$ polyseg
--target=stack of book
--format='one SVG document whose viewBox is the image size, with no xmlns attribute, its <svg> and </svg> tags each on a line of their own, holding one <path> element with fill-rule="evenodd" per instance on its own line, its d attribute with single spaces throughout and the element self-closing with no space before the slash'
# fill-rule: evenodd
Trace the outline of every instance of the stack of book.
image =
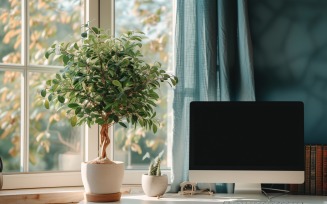
<svg viewBox="0 0 327 204">
<path fill-rule="evenodd" d="M 289 184 L 289 189 L 292 194 L 307 195 L 327 195 L 327 145 L 305 145 L 305 179 L 304 184 Z"/>
</svg>

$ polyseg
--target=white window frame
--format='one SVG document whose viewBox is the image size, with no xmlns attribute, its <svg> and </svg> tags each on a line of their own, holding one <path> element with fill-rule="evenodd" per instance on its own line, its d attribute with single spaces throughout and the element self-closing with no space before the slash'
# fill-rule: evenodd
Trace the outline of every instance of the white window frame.
<svg viewBox="0 0 327 204">
<path fill-rule="evenodd" d="M 80 171 L 75 171 L 73 172 L 44 172 L 40 173 L 36 172 L 20 173 L 4 173 L 3 189 L 40 188 L 78 186 L 82 186 L 81 173 Z M 115 27 L 115 0 L 84 0 L 84 22 L 90 22 L 90 26 L 95 26 L 110 30 L 112 35 L 114 35 Z M 42 71 L 53 72 L 53 69 L 49 69 L 45 66 L 32 66 L 28 65 L 28 50 L 27 39 L 29 39 L 27 26 L 28 18 L 28 8 L 25 6 L 28 5 L 28 0 L 22 0 L 22 28 L 23 32 L 22 43 L 23 60 L 23 65 L 8 65 L 0 64 L 0 71 L 7 70 L 20 71 L 25 79 L 22 88 L 25 99 L 22 100 L 28 101 L 28 80 L 27 76 L 29 71 L 34 71 L 33 67 L 38 68 L 42 67 Z M 92 160 L 98 156 L 99 146 L 99 127 L 95 125 L 89 128 L 85 125 L 85 130 L 83 160 L 86 161 Z M 123 184 L 133 185 L 137 184 L 141 184 L 141 180 L 142 174 L 147 173 L 147 170 L 125 170 Z M 26 149 L 28 142 L 28 127 L 27 125 L 23 131 L 22 129 L 22 135 L 26 135 L 22 139 L 21 143 L 23 156 L 27 157 L 28 153 L 28 148 Z M 22 120 L 28 123 L 28 104 L 22 101 Z M 163 170 L 163 173 L 168 175 L 168 179 L 170 184 L 171 170 Z M 110 154 L 110 158 L 113 159 L 113 148 L 107 150 Z M 27 164 L 21 164 L 21 166 L 28 166 L 28 157 L 22 160 Z M 110 134 L 111 141 L 114 141 L 113 134 L 113 129 L 111 127 Z"/>
</svg>

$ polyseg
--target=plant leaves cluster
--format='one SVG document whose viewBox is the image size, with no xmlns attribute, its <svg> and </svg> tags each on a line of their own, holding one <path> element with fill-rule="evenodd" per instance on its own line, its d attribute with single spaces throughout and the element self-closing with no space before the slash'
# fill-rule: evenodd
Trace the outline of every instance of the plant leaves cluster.
<svg viewBox="0 0 327 204">
<path fill-rule="evenodd" d="M 44 100 L 44 104 L 45 108 L 49 109 L 50 103 L 54 103 L 58 109 L 67 108 L 67 114 L 70 120 L 72 126 L 86 124 L 90 126 L 94 124 L 100 125 L 118 123 L 124 127 L 127 127 L 123 119 L 135 126 L 138 124 L 143 127 L 157 131 L 157 124 L 155 119 L 156 113 L 154 109 L 157 101 L 159 97 L 157 91 L 160 87 L 161 82 L 169 83 L 171 86 L 175 86 L 178 81 L 177 77 L 166 73 L 161 67 L 160 62 L 155 62 L 151 65 L 145 62 L 141 53 L 142 41 L 145 37 L 144 33 L 140 32 L 132 31 L 125 33 L 119 37 L 113 37 L 104 30 L 96 27 L 90 27 L 85 23 L 85 31 L 81 35 L 81 39 L 77 42 L 67 42 L 55 43 L 49 48 L 45 54 L 47 60 L 52 54 L 63 63 L 64 67 L 54 78 L 46 81 L 46 86 L 40 93 Z"/>
<path fill-rule="evenodd" d="M 161 170 L 160 166 L 161 160 L 158 156 L 154 161 L 152 161 L 149 167 L 148 174 L 149 175 L 157 176 L 161 176 Z"/>
</svg>

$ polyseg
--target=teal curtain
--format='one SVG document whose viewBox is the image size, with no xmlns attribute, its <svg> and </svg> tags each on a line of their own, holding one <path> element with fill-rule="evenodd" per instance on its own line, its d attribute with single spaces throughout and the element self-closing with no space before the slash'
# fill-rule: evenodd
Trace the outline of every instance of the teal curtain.
<svg viewBox="0 0 327 204">
<path fill-rule="evenodd" d="M 175 90 L 173 107 L 174 112 L 172 179 L 171 192 L 178 192 L 180 182 L 188 180 L 189 113 L 189 105 L 191 101 L 224 101 L 235 100 L 250 101 L 255 100 L 252 58 L 252 52 L 247 13 L 247 0 L 177 0 L 176 4 L 175 53 L 175 62 L 176 74 L 180 80 Z"/>
</svg>

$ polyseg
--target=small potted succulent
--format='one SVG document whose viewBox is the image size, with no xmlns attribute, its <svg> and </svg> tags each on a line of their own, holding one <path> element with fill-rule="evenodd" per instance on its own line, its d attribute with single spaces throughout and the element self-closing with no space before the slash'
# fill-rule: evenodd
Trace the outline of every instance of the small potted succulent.
<svg viewBox="0 0 327 204">
<path fill-rule="evenodd" d="M 147 196 L 154 197 L 159 197 L 163 195 L 166 191 L 168 184 L 168 178 L 166 174 L 162 175 L 160 165 L 161 163 L 160 154 L 156 159 L 152 161 L 149 167 L 148 173 L 142 175 L 142 188 L 144 192 Z"/>
<path fill-rule="evenodd" d="M 87 201 L 115 201 L 120 200 L 120 189 L 124 172 L 124 163 L 117 161 L 112 161 L 108 158 L 106 150 L 110 143 L 108 131 L 115 123 L 127 128 L 126 123 L 131 123 L 134 127 L 139 126 L 150 129 L 155 133 L 158 127 L 155 110 L 156 102 L 159 98 L 157 92 L 160 87 L 161 82 L 166 82 L 175 87 L 178 79 L 161 68 L 161 64 L 157 62 L 149 64 L 144 61 L 141 50 L 144 32 L 129 31 L 118 37 L 112 37 L 106 30 L 84 24 L 85 31 L 81 33 L 81 40 L 74 42 L 54 43 L 44 55 L 48 60 L 53 55 L 63 62 L 64 68 L 51 79 L 46 82 L 45 88 L 41 90 L 41 95 L 44 99 L 44 105 L 48 110 L 52 102 L 57 109 L 65 109 L 72 126 L 87 124 L 88 126 L 97 125 L 101 126 L 100 135 L 100 148 L 99 157 L 87 162 L 82 162 L 81 171 Z M 99 135 L 94 135 L 95 140 Z"/>
</svg>

